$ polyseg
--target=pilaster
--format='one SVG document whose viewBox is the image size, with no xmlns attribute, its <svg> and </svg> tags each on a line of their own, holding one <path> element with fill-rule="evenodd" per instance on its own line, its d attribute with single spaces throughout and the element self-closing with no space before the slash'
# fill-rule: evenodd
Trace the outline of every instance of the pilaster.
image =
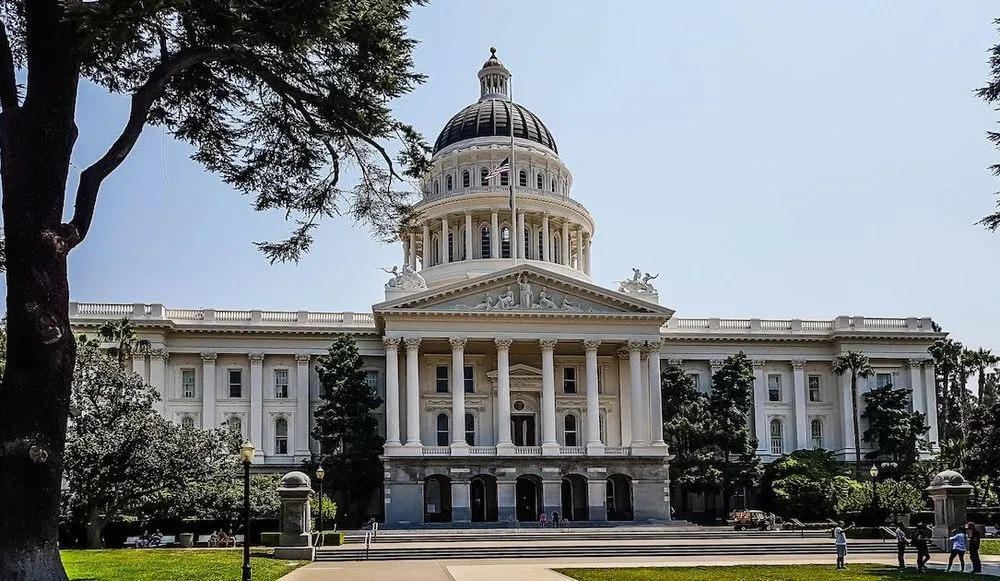
<svg viewBox="0 0 1000 581">
<path fill-rule="evenodd" d="M 263 456 L 263 411 L 262 407 L 263 393 L 263 381 L 262 366 L 264 358 L 264 353 L 249 353 L 250 367 L 250 403 L 249 426 L 250 440 L 255 446 L 255 457 Z"/>
<path fill-rule="evenodd" d="M 806 398 L 807 398 L 804 373 L 805 361 L 798 360 L 791 362 L 793 373 L 793 401 L 795 416 L 796 442 L 796 449 L 809 449 L 809 439 L 810 435 L 806 410 Z"/>
<path fill-rule="evenodd" d="M 305 461 L 311 458 L 311 453 L 309 446 L 311 415 L 310 411 L 309 384 L 309 364 L 312 357 L 307 353 L 300 353 L 295 355 L 296 367 L 296 396 L 295 445 L 294 455 L 297 462 Z"/>
<path fill-rule="evenodd" d="M 752 362 L 754 370 L 754 419 L 755 435 L 757 439 L 757 454 L 760 456 L 771 453 L 768 446 L 769 438 L 765 408 L 767 400 L 767 391 L 766 378 L 764 372 L 765 361 L 761 360 L 755 360 Z"/>
<path fill-rule="evenodd" d="M 213 352 L 202 352 L 201 355 L 203 366 L 202 381 L 203 385 L 202 396 L 202 412 L 201 417 L 203 429 L 210 429 L 218 427 L 218 422 L 216 416 L 216 361 L 217 355 Z"/>
</svg>

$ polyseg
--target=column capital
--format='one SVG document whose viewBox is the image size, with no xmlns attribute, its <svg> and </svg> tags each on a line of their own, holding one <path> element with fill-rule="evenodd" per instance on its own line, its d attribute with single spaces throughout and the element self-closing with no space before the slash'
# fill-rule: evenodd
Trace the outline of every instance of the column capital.
<svg viewBox="0 0 1000 581">
<path fill-rule="evenodd" d="M 510 338 L 496 338 L 494 341 L 497 347 L 498 351 L 507 351 L 511 346 L 514 340 Z"/>
<path fill-rule="evenodd" d="M 597 351 L 601 343 L 601 339 L 586 339 L 583 343 L 586 351 L 588 352 L 593 351 Z"/>
<path fill-rule="evenodd" d="M 385 349 L 398 349 L 400 341 L 400 337 L 389 337 L 387 336 L 382 338 Z"/>
<path fill-rule="evenodd" d="M 307 353 L 299 353 L 294 356 L 297 363 L 309 363 L 311 359 L 311 355 Z"/>
<path fill-rule="evenodd" d="M 621 347 L 616 350 L 616 354 L 619 359 L 628 359 L 629 355 L 629 353 L 628 349 L 624 347 Z"/>
<path fill-rule="evenodd" d="M 756 360 L 752 360 L 752 364 L 755 369 L 762 369 L 767 361 L 760 359 L 754 359 Z"/>
<path fill-rule="evenodd" d="M 467 209 L 464 213 L 465 216 L 470 217 L 471 217 L 472 213 L 471 209 Z"/>
<path fill-rule="evenodd" d="M 668 365 L 678 367 L 682 365 L 684 360 L 680 358 L 668 358 L 667 361 Z"/>
<path fill-rule="evenodd" d="M 213 352 L 201 352 L 201 357 L 204 363 L 214 363 L 217 358 L 217 353 Z"/>
<path fill-rule="evenodd" d="M 150 350 L 150 355 L 151 359 L 160 359 L 166 362 L 169 358 L 169 354 L 166 349 L 160 348 Z"/>
<path fill-rule="evenodd" d="M 403 342 L 408 350 L 417 350 L 421 343 L 422 339 L 419 337 L 403 337 Z"/>
<path fill-rule="evenodd" d="M 557 339 L 547 338 L 539 339 L 539 345 L 543 351 L 549 351 L 554 350 L 555 346 L 557 343 Z"/>
<path fill-rule="evenodd" d="M 252 363 L 261 363 L 264 358 L 264 353 L 258 352 L 253 352 L 249 354 L 249 358 Z"/>
<path fill-rule="evenodd" d="M 720 359 L 713 359 L 709 361 L 711 369 L 714 372 L 720 371 L 724 364 L 724 360 Z"/>
<path fill-rule="evenodd" d="M 932 359 L 924 359 L 923 362 L 924 366 L 934 368 L 935 364 L 934 360 Z"/>
<path fill-rule="evenodd" d="M 925 359 L 917 358 L 910 358 L 912 359 L 908 359 L 908 365 L 913 368 L 918 368 L 924 363 Z"/>
<path fill-rule="evenodd" d="M 630 352 L 641 352 L 643 346 L 643 342 L 631 340 L 627 342 L 627 350 Z"/>
<path fill-rule="evenodd" d="M 806 360 L 794 360 L 790 362 L 792 369 L 795 370 L 803 370 L 806 364 Z"/>
<path fill-rule="evenodd" d="M 448 339 L 453 350 L 464 349 L 467 342 L 467 338 L 463 337 L 452 337 Z"/>
</svg>

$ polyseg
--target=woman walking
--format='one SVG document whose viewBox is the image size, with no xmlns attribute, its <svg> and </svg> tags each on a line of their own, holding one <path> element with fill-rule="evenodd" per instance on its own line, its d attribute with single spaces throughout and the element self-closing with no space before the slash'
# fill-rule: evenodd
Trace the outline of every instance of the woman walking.
<svg viewBox="0 0 1000 581">
<path fill-rule="evenodd" d="M 960 572 L 964 573 L 965 563 L 964 555 L 967 549 L 965 532 L 961 529 L 956 529 L 954 535 L 949 539 L 952 545 L 951 551 L 946 572 L 950 572 L 956 555 L 960 561 Z"/>
</svg>

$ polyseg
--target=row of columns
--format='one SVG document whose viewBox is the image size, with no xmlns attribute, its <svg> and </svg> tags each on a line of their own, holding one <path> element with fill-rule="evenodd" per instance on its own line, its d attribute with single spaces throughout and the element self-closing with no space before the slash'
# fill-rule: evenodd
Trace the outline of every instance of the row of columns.
<svg viewBox="0 0 1000 581">
<path fill-rule="evenodd" d="M 662 410 L 659 386 L 656 380 L 660 375 L 660 343 L 630 341 L 627 345 L 630 368 L 633 446 L 664 445 L 662 429 L 654 429 L 649 442 L 642 434 L 649 434 L 650 430 L 644 419 L 649 414 L 653 426 L 662 426 Z M 541 420 L 542 435 L 541 446 L 543 455 L 558 455 L 556 412 L 556 385 L 554 355 L 557 339 L 545 338 L 538 340 L 542 363 Z M 498 338 L 494 340 L 497 350 L 498 422 L 497 453 L 512 452 L 514 447 L 510 431 L 511 411 L 509 351 L 514 340 L 510 338 Z M 586 381 L 587 433 L 586 449 L 589 454 L 602 452 L 604 447 L 600 440 L 597 351 L 602 341 L 587 338 L 583 342 L 585 353 Z M 421 448 L 420 431 L 419 337 L 402 338 L 406 351 L 407 430 L 405 446 Z M 400 427 L 398 362 L 400 337 L 383 337 L 387 362 L 386 393 L 386 447 L 401 446 Z M 466 338 L 457 337 L 449 339 L 452 350 L 451 372 L 452 418 L 463 418 L 465 414 L 464 370 Z M 462 455 L 469 452 L 463 431 L 457 425 L 452 431 L 452 455 Z M 643 369 L 641 359 L 644 351 L 648 354 L 647 369 Z"/>
<path fill-rule="evenodd" d="M 590 276 L 591 236 L 580 226 L 576 226 L 571 230 L 569 222 L 563 221 L 561 228 L 561 250 L 558 263 L 568 267 L 572 266 Z M 517 212 L 516 226 L 511 234 L 511 248 L 512 258 L 526 258 L 524 250 L 525 224 L 525 212 Z M 500 234 L 499 211 L 494 209 L 491 213 L 490 230 L 490 259 L 500 258 L 501 239 Z M 542 214 L 541 229 L 543 241 L 542 254 L 538 259 L 547 262 L 554 262 L 550 224 L 550 215 Z M 403 240 L 403 261 L 416 271 L 418 261 L 416 232 L 410 232 Z M 448 216 L 441 216 L 441 235 L 439 241 L 439 264 L 446 264 L 450 262 L 448 254 L 448 235 L 451 225 Z M 464 241 L 466 252 L 465 261 L 473 260 L 474 234 L 472 215 L 471 211 L 464 214 Z M 422 223 L 422 262 L 425 267 L 429 266 L 431 246 L 431 229 L 429 221 Z M 536 240 L 529 240 L 529 247 L 533 249 Z M 571 263 L 574 254 L 577 258 L 576 264 Z"/>
</svg>

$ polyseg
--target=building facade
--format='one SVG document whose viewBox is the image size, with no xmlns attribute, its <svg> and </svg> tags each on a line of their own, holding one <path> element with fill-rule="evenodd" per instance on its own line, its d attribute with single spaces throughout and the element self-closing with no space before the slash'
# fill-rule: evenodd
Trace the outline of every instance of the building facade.
<svg viewBox="0 0 1000 581">
<path fill-rule="evenodd" d="M 385 297 L 370 313 L 191 309 L 172 309 L 159 304 L 71 303 L 71 319 L 77 332 L 92 332 L 107 319 L 130 317 L 153 350 L 134 359 L 133 368 L 162 394 L 162 414 L 183 425 L 209 427 L 230 424 L 256 445 L 260 467 L 287 468 L 309 460 L 319 450 L 310 436 L 312 415 L 320 400 L 314 358 L 323 354 L 336 334 L 355 337 L 371 383 L 385 399 L 378 418 L 386 440 L 382 516 L 388 524 L 533 520 L 543 511 L 574 520 L 670 520 L 669 449 L 663 440 L 659 377 L 663 365 L 680 365 L 704 392 L 709 390 L 711 374 L 727 356 L 743 351 L 755 362 L 753 430 L 759 441 L 757 453 L 765 462 L 796 449 L 825 448 L 851 459 L 854 455 L 850 379 L 832 374 L 830 364 L 837 355 L 855 349 L 870 356 L 876 375 L 862 383 L 861 392 L 886 383 L 913 388 L 912 409 L 928 413 L 932 434 L 936 433 L 934 371 L 926 350 L 939 336 L 929 318 L 837 317 L 831 320 L 679 319 L 660 303 L 653 276 L 636 269 L 614 289 L 602 288 L 591 280 L 591 248 L 596 225 L 586 208 L 572 197 L 572 175 L 560 159 L 554 137 L 537 115 L 509 99 L 510 73 L 493 53 L 479 72 L 480 99 L 454 116 L 439 134 L 414 218 L 401 228 L 402 263 L 385 286 Z M 493 172 L 507 159 L 507 171 Z"/>
</svg>

